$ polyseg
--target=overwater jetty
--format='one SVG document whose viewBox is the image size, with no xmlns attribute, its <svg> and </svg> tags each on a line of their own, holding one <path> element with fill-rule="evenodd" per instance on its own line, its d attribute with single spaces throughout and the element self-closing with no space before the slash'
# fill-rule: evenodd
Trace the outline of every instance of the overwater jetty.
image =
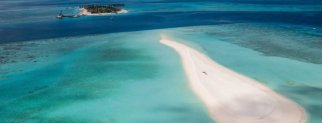
<svg viewBox="0 0 322 123">
<path fill-rule="evenodd" d="M 60 11 L 59 15 L 56 16 L 57 19 L 62 19 L 66 17 L 69 18 L 77 18 L 81 16 L 77 14 L 75 15 L 65 15 L 61 12 L 63 11 Z"/>
</svg>

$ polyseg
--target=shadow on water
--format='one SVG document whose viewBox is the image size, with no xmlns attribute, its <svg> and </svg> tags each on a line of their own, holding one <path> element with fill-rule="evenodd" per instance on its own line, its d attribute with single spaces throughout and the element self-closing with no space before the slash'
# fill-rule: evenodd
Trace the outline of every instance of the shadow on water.
<svg viewBox="0 0 322 123">
<path fill-rule="evenodd" d="M 155 63 L 155 59 L 140 49 L 136 48 L 131 48 L 125 47 L 119 40 L 118 42 L 114 41 L 115 42 L 91 46 L 91 47 L 80 50 L 76 50 L 68 54 L 73 56 L 63 60 L 61 62 L 28 72 L 17 75 L 4 80 L 7 85 L 2 85 L 0 89 L 1 92 L 6 92 L 1 94 L 1 99 L 8 98 L 16 100 L 9 100 L 0 104 L 0 114 L 4 114 L 0 116 L 0 122 L 24 122 L 24 120 L 32 121 L 33 117 L 36 122 L 41 121 L 41 117 L 35 117 L 35 115 L 41 115 L 41 112 L 72 104 L 77 101 L 85 101 L 99 99 L 108 96 L 111 92 L 130 80 L 135 81 L 153 78 L 157 76 L 159 65 Z M 43 119 L 47 121 L 64 121 L 67 119 L 61 118 L 56 119 Z M 82 56 L 81 57 L 77 57 L 78 52 L 81 52 Z M 77 119 L 72 119 L 76 122 Z"/>
<path fill-rule="evenodd" d="M 207 117 L 204 117 L 204 115 L 200 115 L 200 110 L 198 110 L 194 108 L 192 108 L 188 105 L 182 104 L 184 105 L 175 105 L 163 106 L 157 107 L 151 110 L 151 113 L 158 114 L 156 113 L 172 114 L 176 114 L 179 116 L 174 118 L 168 118 L 169 122 L 177 122 L 194 123 L 198 123 L 196 122 L 205 123 L 212 123 L 214 122 L 210 122 Z M 152 121 L 146 121 L 147 123 Z M 194 115 L 191 115 L 192 114 Z"/>
</svg>

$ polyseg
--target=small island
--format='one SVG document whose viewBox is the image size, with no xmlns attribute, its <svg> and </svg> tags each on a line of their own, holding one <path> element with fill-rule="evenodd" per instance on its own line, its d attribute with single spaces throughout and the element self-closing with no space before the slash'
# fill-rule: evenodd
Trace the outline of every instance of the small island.
<svg viewBox="0 0 322 123">
<path fill-rule="evenodd" d="M 127 10 L 122 8 L 124 5 L 125 4 L 111 4 L 109 5 L 83 5 L 78 8 L 80 8 L 80 12 L 79 15 L 84 15 L 82 16 L 91 15 L 101 15 L 116 14 L 125 13 L 129 12 Z"/>
<path fill-rule="evenodd" d="M 81 16 L 99 15 L 104 15 L 117 14 L 126 13 L 129 11 L 123 8 L 124 4 L 110 4 L 108 5 L 83 5 L 79 6 L 79 13 L 74 15 L 64 15 L 62 11 L 60 11 L 59 15 L 55 17 L 58 19 L 62 19 L 66 17 L 69 18 L 77 18 Z"/>
</svg>

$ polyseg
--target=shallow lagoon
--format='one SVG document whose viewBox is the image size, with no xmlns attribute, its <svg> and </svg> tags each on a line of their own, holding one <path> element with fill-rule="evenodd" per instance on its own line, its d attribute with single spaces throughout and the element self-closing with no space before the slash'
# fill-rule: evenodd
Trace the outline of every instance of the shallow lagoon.
<svg viewBox="0 0 322 123">
<path fill-rule="evenodd" d="M 244 74 L 260 81 L 282 94 L 291 98 L 306 108 L 310 115 L 310 123 L 318 123 L 322 122 L 321 87 L 322 76 L 321 27 L 321 1 L 316 0 L 300 1 L 261 1 L 257 0 L 223 1 L 203 0 L 202 2 L 193 0 L 184 1 L 180 0 L 173 1 L 163 0 L 140 0 L 127 4 L 130 10 L 129 14 L 117 16 L 87 17 L 76 19 L 58 20 L 53 17 L 61 10 L 71 11 L 70 7 L 88 2 L 100 3 L 100 0 L 87 1 L 83 2 L 79 1 L 52 0 L 46 1 L 35 0 L 27 1 L 19 0 L 15 1 L 0 1 L 0 63 L 0 122 L 120 122 L 124 123 L 133 122 L 179 122 L 204 123 L 213 122 L 209 117 L 204 107 L 188 86 L 177 54 L 172 50 L 158 43 L 160 33 L 166 33 L 177 40 L 188 44 L 202 51 L 218 62 L 240 73 Z M 196 27 L 176 28 L 183 26 L 194 26 Z M 137 32 L 126 31 L 149 30 Z"/>
<path fill-rule="evenodd" d="M 231 69 L 255 79 L 270 87 L 281 94 L 290 98 L 304 107 L 309 114 L 309 123 L 321 123 L 322 107 L 321 101 L 322 97 L 322 64 L 320 63 L 322 51 L 320 48 L 321 38 L 320 36 L 312 35 L 307 32 L 300 32 L 296 29 L 284 28 L 278 24 L 269 25 L 247 23 L 243 23 L 241 24 L 232 24 L 209 26 L 202 26 L 179 28 L 168 30 L 164 30 L 163 33 L 170 35 L 176 40 L 187 44 L 205 53 L 213 59 Z M 290 51 L 280 50 L 275 47 L 283 47 Z M 297 56 L 293 53 L 293 52 L 297 52 Z M 307 55 L 302 55 L 304 53 Z"/>
<path fill-rule="evenodd" d="M 5 122 L 125 122 L 133 121 L 138 122 L 196 122 L 213 122 L 208 116 L 207 112 L 202 104 L 189 88 L 184 75 L 179 57 L 173 50 L 159 43 L 160 34 L 166 34 L 178 41 L 185 43 L 205 53 L 218 62 L 240 73 L 251 77 L 269 86 L 278 92 L 292 99 L 304 107 L 309 114 L 310 123 L 319 123 L 321 119 L 321 95 L 322 65 L 314 62 L 313 58 L 319 58 L 320 52 L 318 41 L 321 37 L 299 29 L 282 26 L 278 24 L 264 25 L 257 23 L 242 23 L 240 24 L 228 24 L 208 26 L 200 26 L 133 32 L 54 39 L 12 43 L 0 46 L 1 55 L 9 54 L 8 59 L 1 61 L 6 64 L 1 65 L 1 90 L 5 90 L 1 96 L 0 119 Z M 290 52 L 277 51 L 275 47 L 286 47 L 290 50 L 311 49 L 298 52 L 310 52 L 305 56 L 301 55 L 297 56 Z M 266 38 L 256 37 L 266 33 L 270 38 L 268 43 Z M 249 45 L 252 40 L 256 39 L 257 44 Z M 302 40 L 312 41 L 303 44 Z M 265 47 L 261 47 L 261 43 L 265 43 Z M 247 32 L 253 33 L 244 33 L 247 25 Z M 279 43 L 282 40 L 289 43 Z M 20 54 L 28 54 L 28 57 Z M 298 36 L 302 38 L 294 38 Z"/>
<path fill-rule="evenodd" d="M 209 123 L 213 122 L 208 116 L 207 112 L 201 103 L 188 87 L 177 55 L 166 47 L 158 43 L 159 37 L 158 31 L 121 33 L 116 34 L 69 38 L 54 39 L 54 41 L 46 40 L 25 43 L 34 45 L 22 45 L 20 49 L 14 49 L 17 53 L 21 52 L 28 53 L 33 56 L 33 60 L 27 60 L 23 58 L 14 62 L 7 63 L 1 66 L 2 75 L 1 90 L 6 90 L 1 95 L 0 118 L 2 123 L 9 122 L 117 122 L 121 123 L 136 122 L 183 122 L 196 123 L 202 122 Z M 48 48 L 48 45 L 53 46 L 48 56 L 43 56 L 41 53 L 33 52 L 33 48 Z M 14 69 L 23 69 L 18 71 L 10 71 Z M 21 66 L 16 66 L 20 64 L 25 64 Z M 69 44 L 71 41 L 73 45 Z M 49 60 L 51 58 L 56 60 Z"/>
</svg>

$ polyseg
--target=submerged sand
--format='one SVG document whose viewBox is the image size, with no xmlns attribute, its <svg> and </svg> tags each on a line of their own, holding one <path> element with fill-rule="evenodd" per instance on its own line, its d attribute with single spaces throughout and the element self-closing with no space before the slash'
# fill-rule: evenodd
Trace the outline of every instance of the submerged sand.
<svg viewBox="0 0 322 123">
<path fill-rule="evenodd" d="M 194 91 L 201 99 L 207 107 L 211 117 L 220 123 L 302 123 L 306 122 L 306 114 L 303 108 L 289 99 L 280 95 L 269 88 L 250 78 L 237 73 L 217 63 L 209 58 L 205 55 L 183 44 L 171 40 L 162 34 L 160 42 L 176 50 L 180 56 L 182 60 L 185 72 L 189 80 L 190 85 Z"/>
</svg>

